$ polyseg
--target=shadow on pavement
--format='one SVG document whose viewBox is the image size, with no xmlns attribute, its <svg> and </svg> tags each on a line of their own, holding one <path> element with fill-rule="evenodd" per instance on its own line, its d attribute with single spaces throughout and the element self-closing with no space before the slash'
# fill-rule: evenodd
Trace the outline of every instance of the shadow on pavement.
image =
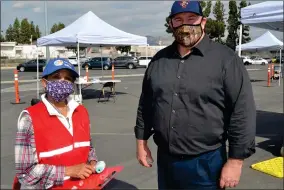
<svg viewBox="0 0 284 190">
<path fill-rule="evenodd" d="M 127 182 L 116 179 L 112 179 L 104 188 L 104 190 L 117 189 L 123 189 L 134 190 L 138 189 L 137 187 L 128 183 Z"/>
<path fill-rule="evenodd" d="M 267 80 L 261 80 L 255 79 L 251 79 L 250 82 L 262 82 Z"/>
<path fill-rule="evenodd" d="M 270 112 L 257 110 L 256 132 L 256 136 L 261 137 L 268 138 L 268 140 L 262 142 L 257 144 L 256 146 L 267 151 L 271 153 L 275 156 L 280 156 L 280 151 L 282 144 L 283 146 L 284 130 L 284 114 L 282 113 Z"/>
<path fill-rule="evenodd" d="M 101 90 L 89 89 L 84 89 L 83 91 L 82 89 L 83 98 L 84 100 L 93 99 L 99 99 L 101 92 Z M 106 100 L 110 92 L 109 89 L 105 89 L 105 94 Z M 127 94 L 128 93 L 122 92 L 120 92 L 116 91 L 116 96 L 123 95 L 123 94 Z M 104 101 L 104 98 L 102 94 L 101 99 L 101 101 Z M 110 99 L 111 101 L 112 97 L 111 95 L 109 99 Z"/>
</svg>

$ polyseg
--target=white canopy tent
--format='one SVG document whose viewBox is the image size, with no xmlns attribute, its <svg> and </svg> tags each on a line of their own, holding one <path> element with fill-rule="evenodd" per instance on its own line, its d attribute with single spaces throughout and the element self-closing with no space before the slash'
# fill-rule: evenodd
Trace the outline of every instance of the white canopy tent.
<svg viewBox="0 0 284 190">
<path fill-rule="evenodd" d="M 271 30 L 282 31 L 283 33 L 283 1 L 267 1 L 265 2 L 264 2 L 245 7 L 241 9 L 241 22 L 248 25 L 266 29 Z"/>
<path fill-rule="evenodd" d="M 241 52 L 242 46 L 241 42 L 242 40 L 242 24 L 248 25 L 260 28 L 266 29 L 283 32 L 283 1 L 268 1 L 264 2 L 245 7 L 241 9 L 241 21 L 240 30 L 239 47 L 238 45 L 239 53 L 238 51 L 239 56 L 241 56 Z M 280 49 L 280 69 L 281 67 L 281 55 L 282 49 Z M 279 87 L 280 85 L 280 78 L 282 77 L 279 77 Z"/>
<path fill-rule="evenodd" d="M 131 34 L 118 29 L 105 22 L 95 15 L 93 12 L 90 11 L 85 14 L 69 25 L 63 29 L 55 33 L 42 37 L 37 40 L 37 46 L 73 46 L 79 43 L 81 47 L 86 47 L 96 45 L 147 45 L 147 38 L 142 36 Z"/>
<path fill-rule="evenodd" d="M 241 9 L 241 23 L 243 24 L 252 26 L 260 28 L 274 30 L 283 32 L 283 1 L 267 1 L 265 2 L 264 2 L 248 6 Z M 242 25 L 240 25 L 240 30 L 239 47 L 238 45 L 239 51 L 239 56 L 241 56 L 241 50 L 242 44 L 241 46 L 242 34 Z"/>
<path fill-rule="evenodd" d="M 268 31 L 262 35 L 254 40 L 245 44 L 241 44 L 242 51 L 243 50 L 249 51 L 266 50 L 278 50 L 282 48 L 283 48 L 283 42 L 282 42 L 274 36 L 271 32 Z M 236 46 L 236 49 L 240 48 L 238 47 L 240 46 Z"/>
<path fill-rule="evenodd" d="M 37 46 L 54 46 L 77 47 L 78 72 L 80 76 L 79 47 L 101 46 L 112 46 L 135 45 L 147 45 L 147 38 L 143 36 L 140 36 L 128 33 L 118 29 L 105 22 L 94 14 L 94 13 L 90 11 L 85 14 L 69 25 L 63 29 L 59 31 L 49 35 L 42 37 L 37 40 Z M 37 79 L 39 79 L 39 72 L 37 68 Z M 81 97 L 81 89 L 79 89 L 80 95 Z M 37 88 L 39 91 L 39 84 Z"/>
</svg>

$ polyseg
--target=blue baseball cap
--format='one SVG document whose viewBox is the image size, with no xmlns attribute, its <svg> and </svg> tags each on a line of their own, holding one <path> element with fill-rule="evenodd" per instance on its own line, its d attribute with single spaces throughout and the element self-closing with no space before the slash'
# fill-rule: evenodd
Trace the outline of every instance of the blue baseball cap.
<svg viewBox="0 0 284 190">
<path fill-rule="evenodd" d="M 66 69 L 70 70 L 75 78 L 79 77 L 79 75 L 75 69 L 75 68 L 67 59 L 61 58 L 57 58 L 55 59 L 50 59 L 46 66 L 42 74 L 42 77 L 45 77 L 57 71 L 62 69 Z"/>
<path fill-rule="evenodd" d="M 189 12 L 197 14 L 201 16 L 203 16 L 203 14 L 201 6 L 199 1 L 175 1 L 172 6 L 171 10 L 170 17 L 172 17 L 177 14 L 180 13 Z"/>
</svg>

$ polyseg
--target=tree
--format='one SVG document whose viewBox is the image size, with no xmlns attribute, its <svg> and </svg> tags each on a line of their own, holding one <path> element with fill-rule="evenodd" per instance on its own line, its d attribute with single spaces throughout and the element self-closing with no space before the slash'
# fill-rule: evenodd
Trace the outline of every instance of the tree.
<svg viewBox="0 0 284 190">
<path fill-rule="evenodd" d="M 206 1 L 208 2 L 202 1 L 200 1 L 205 3 L 203 4 L 205 4 L 203 10 L 203 14 L 205 17 L 209 17 L 210 13 L 211 13 L 212 1 Z M 201 4 L 202 7 L 202 3 Z"/>
<path fill-rule="evenodd" d="M 6 35 L 5 40 L 9 42 L 15 41 L 14 40 L 14 31 L 12 25 L 10 24 L 5 33 L 6 33 Z"/>
<path fill-rule="evenodd" d="M 203 11 L 203 13 L 206 6 L 206 1 L 199 1 Z"/>
<path fill-rule="evenodd" d="M 200 1 L 203 13 L 204 16 L 207 17 L 207 22 L 205 28 L 205 33 L 212 39 L 218 39 L 223 36 L 224 36 L 225 29 L 225 25 L 223 20 L 224 14 L 224 7 L 222 3 L 218 2 L 217 5 L 215 4 L 213 12 L 214 10 L 215 12 L 215 19 L 209 18 L 208 17 L 210 16 L 212 7 L 212 1 Z M 218 41 L 222 43 L 222 40 L 220 40 Z M 218 13 L 220 12 L 221 14 Z"/>
<path fill-rule="evenodd" d="M 66 27 L 65 26 L 63 23 L 59 22 L 57 26 L 58 31 Z"/>
<path fill-rule="evenodd" d="M 131 46 L 117 46 L 116 49 L 117 50 L 121 52 L 121 53 L 125 52 L 129 52 L 131 50 Z"/>
<path fill-rule="evenodd" d="M 21 28 L 20 39 L 20 43 L 25 44 L 30 44 L 31 33 L 31 29 L 29 21 L 28 22 L 27 18 L 26 18 L 22 20 L 21 23 Z"/>
<path fill-rule="evenodd" d="M 37 39 L 41 37 L 41 33 L 39 29 L 39 27 L 40 26 L 36 25 L 36 30 L 35 28 L 36 33 L 36 37 Z"/>
<path fill-rule="evenodd" d="M 205 29 L 206 33 L 209 37 L 211 39 L 217 39 L 215 40 L 221 43 L 222 43 L 221 37 L 220 36 L 224 33 L 225 29 L 225 25 L 224 22 L 219 21 L 211 19 L 212 18 L 208 18 L 207 21 Z"/>
<path fill-rule="evenodd" d="M 52 28 L 51 26 L 50 34 L 57 32 L 57 24 L 55 22 L 55 24 L 53 24 Z"/>
<path fill-rule="evenodd" d="M 17 17 L 14 21 L 13 28 L 13 34 L 12 41 L 15 41 L 16 43 L 20 43 L 21 28 L 20 23 Z"/>
<path fill-rule="evenodd" d="M 1 42 L 4 42 L 5 40 L 4 36 L 2 34 L 2 32 L 0 38 Z"/>
<path fill-rule="evenodd" d="M 33 21 L 31 21 L 30 26 L 31 33 L 32 37 L 32 41 L 37 40 L 37 35 L 35 27 Z"/>
<path fill-rule="evenodd" d="M 249 33 L 250 27 L 246 25 L 242 25 L 242 38 L 241 43 L 243 44 L 249 42 L 251 39 Z M 238 14 L 239 20 L 239 25 L 241 25 L 240 18 L 241 20 L 241 8 L 243 8 L 247 6 L 251 4 L 250 3 L 247 5 L 247 2 L 244 0 L 242 0 L 239 5 L 239 10 Z M 239 40 L 239 36 L 237 40 L 238 42 Z M 238 28 L 239 30 L 241 29 L 239 28 Z"/>
<path fill-rule="evenodd" d="M 228 31 L 228 35 L 226 41 L 226 45 L 232 49 L 235 50 L 236 45 L 238 36 L 238 30 L 239 24 L 238 15 L 238 11 L 237 4 L 235 0 L 230 0 L 229 3 L 229 16 L 227 21 L 228 25 L 227 29 Z"/>
<path fill-rule="evenodd" d="M 220 32 L 219 33 L 217 37 L 216 36 L 216 41 L 221 42 L 222 42 L 222 37 L 224 37 L 225 29 L 226 25 L 225 27 L 224 18 L 224 11 L 225 13 L 224 4 L 220 1 L 222 0 L 217 0 L 215 3 L 215 4 L 213 8 L 213 13 L 215 17 L 216 21 L 214 24 L 215 24 L 215 27 L 221 27 L 216 30 L 216 31 Z"/>
<path fill-rule="evenodd" d="M 56 32 L 66 27 L 65 26 L 63 23 L 59 22 L 57 25 L 56 23 L 51 27 L 50 34 L 51 34 Z"/>
</svg>

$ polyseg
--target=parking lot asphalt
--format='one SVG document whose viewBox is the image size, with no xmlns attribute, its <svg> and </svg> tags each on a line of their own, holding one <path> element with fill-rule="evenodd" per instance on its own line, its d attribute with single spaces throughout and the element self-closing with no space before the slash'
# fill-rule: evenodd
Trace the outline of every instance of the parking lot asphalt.
<svg viewBox="0 0 284 190">
<path fill-rule="evenodd" d="M 117 98 L 114 104 L 111 98 L 109 102 L 97 102 L 98 96 L 100 86 L 96 85 L 90 87 L 84 91 L 84 104 L 88 109 L 92 125 L 91 130 L 94 143 L 99 159 L 104 161 L 109 165 L 123 165 L 125 168 L 108 187 L 110 189 L 114 188 L 125 189 L 157 189 L 157 183 L 156 166 L 150 169 L 142 168 L 136 160 L 135 143 L 135 138 L 133 132 L 133 128 L 135 124 L 136 111 L 141 90 L 142 76 L 130 77 L 121 77 L 122 82 L 116 85 Z M 243 168 L 243 172 L 239 186 L 235 189 L 283 189 L 283 179 L 276 178 L 251 169 L 250 165 L 279 155 L 281 137 L 284 133 L 283 100 L 283 82 L 279 88 L 277 81 L 273 81 L 271 87 L 266 87 L 267 71 L 267 67 L 255 66 L 253 67 L 262 70 L 249 71 L 250 76 L 253 87 L 254 95 L 258 112 L 257 119 L 257 134 L 256 138 L 257 150 L 253 156 L 246 160 Z M 1 87 L 1 188 L 11 188 L 12 181 L 14 176 L 14 141 L 17 125 L 17 121 L 19 113 L 30 104 L 30 100 L 36 96 L 36 82 L 20 84 L 20 94 L 21 100 L 26 102 L 26 104 L 13 105 L 9 102 L 14 100 L 14 92 L 11 85 L 7 84 Z M 143 74 L 146 69 L 129 70 L 123 69 L 116 70 L 116 74 L 120 73 L 124 75 L 133 74 Z M 29 73 L 20 73 L 24 79 L 28 80 L 36 75 L 30 71 Z M 156 153 L 156 147 L 150 138 L 149 142 L 155 161 Z M 101 70 L 91 70 L 92 75 L 100 75 Z M 6 81 L 11 80 L 8 75 L 9 70 L 5 70 L 6 75 L 4 78 Z M 106 75 L 110 75 L 111 71 L 107 71 Z"/>
</svg>

